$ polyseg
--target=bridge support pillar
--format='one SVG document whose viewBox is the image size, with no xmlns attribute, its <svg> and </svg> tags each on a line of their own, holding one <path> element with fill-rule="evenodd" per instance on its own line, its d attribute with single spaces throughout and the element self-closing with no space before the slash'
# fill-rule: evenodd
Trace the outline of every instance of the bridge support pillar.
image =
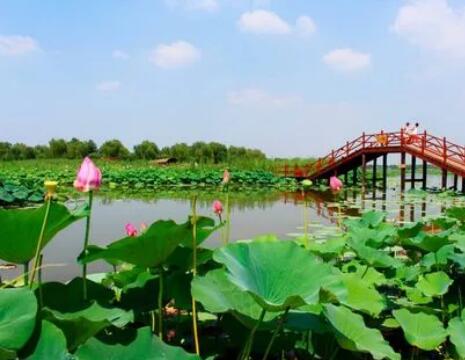
<svg viewBox="0 0 465 360">
<path fill-rule="evenodd" d="M 413 189 L 415 188 L 416 174 L 416 157 L 412 155 L 411 158 L 411 188 Z"/>
<path fill-rule="evenodd" d="M 355 186 L 357 185 L 357 180 L 358 182 L 357 175 L 357 168 L 355 168 L 353 169 L 352 180 L 352 185 Z"/>
<path fill-rule="evenodd" d="M 405 187 L 406 169 L 406 154 L 405 152 L 401 152 L 401 162 L 400 166 L 401 178 L 401 185 L 400 183 L 401 188 L 401 192 L 403 192 L 405 191 Z"/>
<path fill-rule="evenodd" d="M 461 188 L 462 193 L 465 193 L 465 177 L 462 177 L 462 190 Z"/>
<path fill-rule="evenodd" d="M 347 186 L 348 184 L 348 172 L 345 172 L 344 175 L 344 185 Z"/>
<path fill-rule="evenodd" d="M 427 184 L 427 163 L 424 159 L 423 161 L 422 172 L 422 189 L 425 190 L 426 190 Z"/>
<path fill-rule="evenodd" d="M 372 178 L 372 184 L 374 195 L 375 196 L 376 187 L 377 183 L 377 159 L 376 157 L 373 161 Z"/>
<path fill-rule="evenodd" d="M 446 169 L 442 169 L 442 178 L 441 187 L 444 189 L 448 188 L 447 187 L 447 176 L 448 174 Z"/>
<path fill-rule="evenodd" d="M 458 187 L 458 175 L 456 174 L 454 174 L 454 178 L 453 187 L 454 191 L 457 191 Z"/>
<path fill-rule="evenodd" d="M 362 154 L 362 188 L 365 189 L 366 185 L 366 155 L 364 154 Z"/>
<path fill-rule="evenodd" d="M 387 154 L 384 154 L 383 157 L 383 162 L 382 179 L 382 186 L 384 191 L 386 191 L 387 187 Z"/>
</svg>

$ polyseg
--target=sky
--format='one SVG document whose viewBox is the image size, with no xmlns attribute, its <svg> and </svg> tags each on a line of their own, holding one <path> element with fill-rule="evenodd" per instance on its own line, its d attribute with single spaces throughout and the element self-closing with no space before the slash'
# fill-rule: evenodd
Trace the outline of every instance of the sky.
<svg viewBox="0 0 465 360">
<path fill-rule="evenodd" d="M 299 0 L 102 0 L 95 1 L 69 0 L 0 0 L 0 141 L 23 142 L 32 145 L 45 143 L 52 137 L 93 139 L 98 143 L 114 138 L 121 139 L 129 148 L 147 138 L 162 147 L 178 142 L 213 141 L 262 149 L 270 156 L 285 157 L 322 155 L 365 132 L 398 130 L 405 121 L 420 122 L 422 129 L 465 145 L 465 0 L 345 0 L 321 1 Z"/>
</svg>

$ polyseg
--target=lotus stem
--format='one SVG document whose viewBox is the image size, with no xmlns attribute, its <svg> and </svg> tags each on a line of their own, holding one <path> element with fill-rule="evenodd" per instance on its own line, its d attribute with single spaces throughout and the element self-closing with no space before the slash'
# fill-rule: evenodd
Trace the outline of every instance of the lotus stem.
<svg viewBox="0 0 465 360">
<path fill-rule="evenodd" d="M 262 360 L 266 360 L 267 359 L 272 348 L 274 342 L 279 333 L 282 329 L 285 321 L 287 317 L 290 307 L 287 307 L 284 312 L 279 321 L 272 335 L 272 337 L 267 347 L 264 355 L 262 359 Z"/>
<path fill-rule="evenodd" d="M 86 219 L 86 224 L 84 241 L 83 252 L 85 256 L 87 253 L 87 249 L 89 241 L 90 229 L 91 214 L 93 201 L 93 191 L 89 191 L 89 197 L 88 201 L 89 211 L 88 215 Z M 86 302 L 87 298 L 87 264 L 83 264 L 82 267 L 83 289 L 83 298 Z"/>
<path fill-rule="evenodd" d="M 192 237 L 193 259 L 192 270 L 193 278 L 195 278 L 197 274 L 197 218 L 196 207 L 197 199 L 195 195 L 192 200 L 192 216 L 191 220 L 192 224 Z M 200 355 L 200 350 L 198 333 L 197 320 L 197 311 L 195 298 L 192 295 L 192 310 L 193 332 L 195 348 L 196 355 Z"/>
<path fill-rule="evenodd" d="M 26 261 L 23 265 L 24 268 L 23 275 L 24 286 L 28 286 L 29 280 L 29 261 Z"/>
<path fill-rule="evenodd" d="M 307 203 L 305 200 L 304 205 L 303 213 L 304 221 L 304 243 L 305 249 L 308 249 L 309 244 L 308 235 L 308 212 Z"/>
<path fill-rule="evenodd" d="M 49 216 L 52 198 L 51 200 L 51 197 L 47 197 L 46 200 L 46 207 L 43 221 L 39 237 L 35 254 L 34 258 L 32 271 L 31 278 L 29 282 L 29 288 L 32 288 L 37 270 L 40 258 L 40 254 L 42 247 L 46 228 Z"/>
<path fill-rule="evenodd" d="M 163 267 L 160 267 L 159 276 L 159 286 L 158 299 L 159 323 L 159 336 L 163 341 Z"/>
<path fill-rule="evenodd" d="M 460 284 L 458 287 L 458 292 L 459 304 L 460 318 L 462 313 L 463 308 L 462 297 Z"/>
<path fill-rule="evenodd" d="M 251 352 L 255 335 L 256 332 L 259 327 L 263 321 L 264 318 L 267 310 L 263 309 L 258 320 L 255 325 L 250 332 L 249 336 L 245 345 L 241 359 L 244 360 L 248 360 Z"/>
<path fill-rule="evenodd" d="M 226 222 L 224 232 L 224 243 L 225 245 L 228 244 L 229 240 L 230 230 L 230 211 L 229 192 L 229 187 L 227 187 L 226 202 Z"/>
<path fill-rule="evenodd" d="M 156 329 L 156 324 L 155 315 L 154 311 L 150 311 L 151 321 L 151 327 L 152 333 L 155 333 Z"/>
<path fill-rule="evenodd" d="M 43 254 L 40 254 L 39 261 L 38 276 L 39 288 L 38 286 L 39 298 L 39 308 L 40 310 L 43 306 L 43 301 L 42 282 L 42 268 L 43 258 Z"/>
</svg>

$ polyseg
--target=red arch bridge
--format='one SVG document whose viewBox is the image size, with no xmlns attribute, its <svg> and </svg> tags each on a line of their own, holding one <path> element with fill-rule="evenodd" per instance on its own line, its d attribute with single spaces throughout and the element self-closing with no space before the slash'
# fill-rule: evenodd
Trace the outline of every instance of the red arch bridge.
<svg viewBox="0 0 465 360">
<path fill-rule="evenodd" d="M 388 154 L 400 154 L 400 166 L 401 190 L 405 190 L 406 183 L 410 183 L 413 189 L 419 182 L 423 189 L 427 187 L 428 164 L 439 168 L 441 172 L 441 185 L 443 189 L 448 187 L 448 174 L 453 174 L 453 184 L 449 184 L 452 189 L 457 190 L 459 185 L 459 178 L 461 178 L 461 190 L 465 193 L 465 146 L 455 144 L 444 137 L 438 137 L 425 132 L 415 135 L 409 135 L 402 130 L 398 132 L 381 132 L 373 134 L 363 134 L 359 137 L 312 163 L 303 166 L 293 165 L 286 165 L 278 170 L 282 176 L 295 178 L 299 180 L 308 179 L 315 181 L 328 179 L 333 175 L 343 176 L 347 184 L 348 174 L 352 172 L 353 185 L 361 181 L 362 186 L 368 185 L 369 180 L 375 187 L 379 181 L 386 188 L 388 160 Z M 374 166 L 370 167 L 373 173 L 368 181 L 367 174 L 367 166 L 370 162 Z M 407 174 L 407 154 L 411 159 L 411 164 L 409 174 Z M 417 175 L 417 160 L 422 162 L 421 169 Z M 378 159 L 382 165 L 380 173 L 378 175 Z"/>
</svg>

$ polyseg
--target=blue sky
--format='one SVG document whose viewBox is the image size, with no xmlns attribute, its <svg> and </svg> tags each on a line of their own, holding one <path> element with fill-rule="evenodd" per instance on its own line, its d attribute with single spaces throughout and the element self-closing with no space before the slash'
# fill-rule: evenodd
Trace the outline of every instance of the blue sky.
<svg viewBox="0 0 465 360">
<path fill-rule="evenodd" d="M 465 144 L 465 3 L 451 0 L 349 0 L 327 1 L 292 0 L 101 0 L 97 1 L 57 0 L 0 0 L 0 140 L 33 144 L 45 143 L 50 137 L 91 138 L 99 142 L 118 137 L 129 147 L 147 138 L 162 146 L 177 142 L 214 141 L 260 148 L 272 156 L 301 156 L 320 155 L 365 131 L 396 130 L 406 121 L 418 121 L 428 130 Z"/>
</svg>

